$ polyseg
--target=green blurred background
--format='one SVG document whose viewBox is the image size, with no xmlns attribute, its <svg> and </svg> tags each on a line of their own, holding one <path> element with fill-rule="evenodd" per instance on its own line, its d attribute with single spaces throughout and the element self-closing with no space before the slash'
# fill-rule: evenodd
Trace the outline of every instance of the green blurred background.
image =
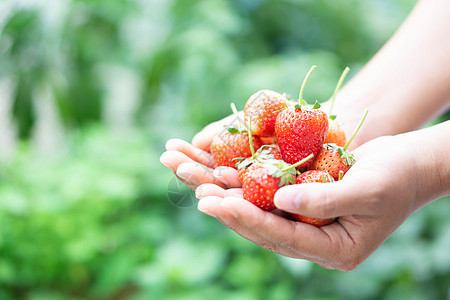
<svg viewBox="0 0 450 300">
<path fill-rule="evenodd" d="M 313 63 L 319 66 L 305 92 L 306 99 L 327 100 L 343 68 L 349 64 L 352 77 L 392 34 L 413 7 L 415 0 L 382 1 L 204 0 L 19 0 L 1 0 L 0 8 L 0 299 L 263 299 L 444 299 L 448 297 L 450 277 L 450 200 L 439 200 L 415 213 L 392 237 L 355 271 L 347 273 L 327 270 L 306 261 L 288 259 L 262 249 L 238 236 L 215 220 L 198 212 L 195 199 L 158 160 L 169 137 L 189 139 L 206 124 L 229 114 L 229 102 L 234 101 L 241 109 L 250 94 L 264 88 L 296 95 L 303 76 Z"/>
</svg>

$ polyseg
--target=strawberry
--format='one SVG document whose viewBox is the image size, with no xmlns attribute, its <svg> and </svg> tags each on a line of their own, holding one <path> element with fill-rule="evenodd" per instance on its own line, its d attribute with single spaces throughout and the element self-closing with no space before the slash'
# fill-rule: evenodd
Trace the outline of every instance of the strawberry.
<svg viewBox="0 0 450 300">
<path fill-rule="evenodd" d="M 346 137 L 345 133 L 341 128 L 338 122 L 334 121 L 336 120 L 329 119 L 329 126 L 327 135 L 325 139 L 324 143 L 335 144 L 342 147 L 346 144 Z"/>
<path fill-rule="evenodd" d="M 313 66 L 308 73 L 302 85 L 299 98 L 300 104 L 288 108 L 280 112 L 277 118 L 275 126 L 275 132 L 278 144 L 284 161 L 288 163 L 294 163 L 304 158 L 311 153 L 316 156 L 322 146 L 328 130 L 328 117 L 323 111 L 319 110 L 320 106 L 317 101 L 315 105 L 311 108 L 307 107 L 305 102 L 302 98 L 304 88 L 307 80 L 316 66 Z M 310 165 L 313 161 L 308 161 L 297 168 L 304 168 Z"/>
<path fill-rule="evenodd" d="M 242 182 L 246 172 L 247 171 L 249 166 L 250 166 L 254 163 L 259 161 L 276 160 L 282 160 L 281 154 L 278 147 L 274 145 L 264 145 L 257 150 L 259 151 L 256 151 L 255 155 L 250 158 L 244 159 L 236 159 L 242 163 L 239 163 L 238 172 L 238 176 L 241 182 Z"/>
<path fill-rule="evenodd" d="M 330 110 L 328 114 L 329 118 L 329 126 L 327 135 L 325 139 L 324 143 L 333 143 L 339 146 L 343 147 L 346 143 L 346 136 L 344 131 L 340 127 L 339 123 L 335 121 L 336 115 L 332 115 L 332 110 L 335 102 L 336 96 L 342 84 L 350 69 L 346 67 L 341 75 L 339 79 L 332 97 L 331 105 L 330 106 Z"/>
<path fill-rule="evenodd" d="M 339 172 L 341 171 L 345 174 L 355 162 L 353 155 L 344 150 L 340 147 L 335 144 L 324 144 L 313 163 L 308 169 L 314 170 L 318 170 L 325 171 L 332 176 L 334 180 L 338 180 L 339 176 Z"/>
<path fill-rule="evenodd" d="M 239 177 L 242 180 L 243 198 L 266 211 L 271 211 L 276 208 L 273 201 L 274 195 L 279 188 L 283 186 L 295 183 L 296 165 L 289 164 L 281 160 L 270 158 L 266 158 L 262 159 L 260 155 L 256 160 L 254 159 L 250 166 L 246 167 L 247 162 L 245 160 L 238 165 Z M 297 163 L 298 164 L 302 164 L 307 160 L 309 160 L 314 156 L 311 154 L 303 160 Z"/>
<path fill-rule="evenodd" d="M 267 137 L 261 137 L 260 135 L 261 140 L 266 144 L 268 145 L 272 144 L 276 145 L 277 143 L 276 138 L 275 136 Z"/>
<path fill-rule="evenodd" d="M 265 145 L 261 147 L 263 149 L 265 147 L 270 147 L 269 154 L 273 156 L 273 158 L 278 160 L 282 160 L 282 156 L 279 147 L 276 145 Z"/>
<path fill-rule="evenodd" d="M 310 170 L 303 173 L 296 178 L 296 183 L 299 184 L 308 183 L 312 183 L 316 182 L 319 183 L 334 182 L 334 181 L 327 172 L 323 171 L 315 170 Z M 290 214 L 294 219 L 301 222 L 306 223 L 319 227 L 327 225 L 334 222 L 335 218 L 328 218 L 326 219 L 310 217 L 298 214 Z"/>
<path fill-rule="evenodd" d="M 282 182 L 281 176 L 275 176 L 275 174 L 270 174 L 267 166 L 258 163 L 254 163 L 248 168 L 243 179 L 242 185 L 244 198 L 262 209 L 270 212 L 276 208 L 273 201 L 274 194 L 280 186 L 295 183 L 295 174 L 286 174 Z"/>
<path fill-rule="evenodd" d="M 252 148 L 250 146 L 250 139 L 253 145 L 258 149 L 264 144 L 259 137 L 251 135 L 246 129 L 242 129 L 239 123 L 239 119 L 236 108 L 232 102 L 231 107 L 235 115 L 236 115 L 237 125 L 229 127 L 213 137 L 210 147 L 210 151 L 213 157 L 215 168 L 219 166 L 228 166 L 236 169 L 236 162 L 235 158 L 247 158 L 252 156 L 253 152 Z"/>
<path fill-rule="evenodd" d="M 210 151 L 213 156 L 214 162 L 214 167 L 222 166 L 226 166 L 231 167 L 236 169 L 236 163 L 235 158 L 244 158 L 251 157 L 252 153 L 250 149 L 249 141 L 249 137 L 246 131 L 241 131 L 233 127 L 229 127 L 228 129 L 215 136 L 212 141 L 210 148 Z M 252 141 L 255 146 L 259 148 L 263 145 L 262 141 L 257 136 L 253 136 Z"/>
<path fill-rule="evenodd" d="M 244 118 L 246 125 L 251 117 L 252 123 L 252 134 L 264 137 L 274 136 L 275 126 L 276 119 L 280 111 L 286 107 L 287 99 L 282 95 L 270 90 L 261 90 L 252 95 L 247 101 L 244 110 Z"/>
<path fill-rule="evenodd" d="M 320 170 L 328 172 L 334 179 L 334 180 L 338 180 L 339 176 L 339 172 L 343 172 L 344 175 L 355 162 L 354 156 L 350 153 L 347 150 L 349 146 L 359 130 L 367 115 L 368 112 L 367 109 L 364 115 L 357 127 L 355 131 L 347 142 L 344 147 L 340 147 L 335 144 L 324 144 L 317 156 L 309 168 L 315 170 Z"/>
</svg>

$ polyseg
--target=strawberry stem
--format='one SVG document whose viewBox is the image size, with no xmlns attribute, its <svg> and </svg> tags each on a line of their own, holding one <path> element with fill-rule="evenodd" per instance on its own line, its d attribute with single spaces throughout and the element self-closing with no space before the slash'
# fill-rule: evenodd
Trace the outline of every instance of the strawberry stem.
<svg viewBox="0 0 450 300">
<path fill-rule="evenodd" d="M 338 176 L 338 181 L 339 181 L 343 178 L 344 172 L 341 170 L 340 169 Z"/>
<path fill-rule="evenodd" d="M 306 76 L 303 81 L 300 91 L 299 96 L 299 103 L 301 106 L 303 98 L 303 93 L 306 83 L 308 80 L 311 74 L 317 67 L 316 65 L 313 65 L 308 72 Z"/>
<path fill-rule="evenodd" d="M 328 172 L 327 171 L 327 176 L 328 182 L 334 182 L 334 180 Z"/>
<path fill-rule="evenodd" d="M 282 172 L 298 167 L 300 165 L 301 165 L 309 160 L 315 156 L 311 153 L 310 155 L 296 163 L 282 169 L 281 170 Z"/>
<path fill-rule="evenodd" d="M 354 138 L 358 132 L 364 121 L 368 113 L 368 110 L 366 110 L 356 129 L 347 142 L 344 147 L 343 150 L 346 151 L 350 145 Z"/>
<path fill-rule="evenodd" d="M 341 75 L 339 79 L 332 97 L 332 100 L 329 112 L 329 114 L 327 115 L 331 116 L 332 111 L 335 101 L 336 96 L 338 92 L 339 91 L 342 84 L 350 69 L 348 68 L 350 67 L 346 67 Z"/>
<path fill-rule="evenodd" d="M 230 104 L 232 112 L 233 112 L 233 114 L 237 116 L 238 114 L 237 108 L 236 107 L 234 103 L 232 101 Z"/>
<path fill-rule="evenodd" d="M 237 124 L 237 128 L 239 131 L 243 131 L 242 130 L 241 124 L 242 122 L 239 117 L 237 109 L 234 103 L 232 101 L 230 104 L 231 109 L 233 113 L 233 114 L 237 120 L 238 121 Z"/>
<path fill-rule="evenodd" d="M 252 158 L 255 159 L 256 159 L 256 157 L 253 143 L 251 129 L 251 118 L 249 115 L 248 129 L 248 133 L 250 149 L 252 154 Z"/>
</svg>

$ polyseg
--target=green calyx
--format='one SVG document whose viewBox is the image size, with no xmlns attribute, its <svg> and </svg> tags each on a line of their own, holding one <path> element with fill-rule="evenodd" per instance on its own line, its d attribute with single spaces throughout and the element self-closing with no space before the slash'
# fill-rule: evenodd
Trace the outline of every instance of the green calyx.
<svg viewBox="0 0 450 300">
<path fill-rule="evenodd" d="M 307 111 L 311 111 L 315 109 L 319 109 L 321 106 L 321 104 L 316 100 L 314 104 L 315 105 L 310 105 L 306 103 L 307 102 L 303 100 L 302 99 L 301 104 L 298 104 L 294 105 L 295 108 Z"/>
<path fill-rule="evenodd" d="M 313 153 L 295 164 L 291 164 L 287 163 L 282 160 L 276 159 L 274 157 L 270 152 L 274 146 L 264 145 L 255 153 L 255 157 L 247 158 L 237 163 L 238 170 L 244 169 L 248 168 L 251 164 L 256 163 L 258 164 L 267 170 L 267 174 L 275 178 L 280 178 L 279 187 L 291 184 L 295 184 L 295 176 L 297 173 L 296 167 L 300 165 L 313 158 Z M 240 158 L 236 158 L 236 160 L 241 160 Z"/>
<path fill-rule="evenodd" d="M 241 133 L 245 133 L 248 131 L 244 129 L 239 129 L 233 126 L 229 126 L 226 128 L 229 133 L 234 134 Z"/>
<path fill-rule="evenodd" d="M 351 167 L 356 161 L 353 154 L 349 152 L 345 149 L 342 147 L 337 146 L 336 144 L 330 143 L 331 144 L 327 144 L 326 147 L 328 149 L 333 149 L 337 151 L 342 159 L 346 162 L 347 165 Z"/>
<path fill-rule="evenodd" d="M 247 158 L 233 158 L 239 162 L 236 165 L 239 171 L 241 169 L 245 169 L 248 167 L 252 164 L 256 162 L 271 160 L 275 160 L 274 156 L 270 153 L 272 148 L 275 148 L 275 146 L 269 145 L 263 145 L 262 147 L 255 152 L 254 156 Z"/>
<path fill-rule="evenodd" d="M 325 176 L 322 176 L 322 179 L 323 183 L 332 182 L 334 182 L 334 180 L 328 172 L 325 178 Z"/>
<path fill-rule="evenodd" d="M 275 178 L 280 178 L 280 180 L 279 187 L 295 183 L 295 178 L 296 172 L 295 168 L 291 169 L 286 169 L 290 167 L 290 165 L 282 160 L 278 160 L 275 159 L 271 160 L 266 160 L 262 161 L 261 166 L 262 166 L 267 169 L 267 174 Z"/>
<path fill-rule="evenodd" d="M 248 167 L 253 164 L 256 163 L 267 170 L 267 174 L 275 178 L 280 178 L 279 187 L 295 183 L 295 176 L 296 172 L 295 168 L 291 169 L 283 170 L 291 166 L 291 165 L 281 160 L 275 159 L 273 155 L 270 153 L 271 149 L 264 149 L 263 146 L 255 153 L 255 157 L 251 157 L 237 163 L 238 170 L 249 168 Z"/>
<path fill-rule="evenodd" d="M 276 164 L 276 167 L 279 169 L 275 171 L 275 168 L 271 167 L 268 168 L 268 173 L 270 175 L 274 177 L 278 177 L 281 179 L 279 185 L 280 187 L 286 185 L 295 183 L 295 176 L 297 172 L 296 167 L 297 167 L 303 164 L 314 157 L 314 156 L 315 155 L 311 154 L 305 158 L 294 164 L 289 164 L 281 160 L 278 160 L 279 163 Z M 272 172 L 273 174 L 270 173 Z"/>
<path fill-rule="evenodd" d="M 313 109 L 319 109 L 321 107 L 320 103 L 316 100 L 312 108 Z"/>
</svg>

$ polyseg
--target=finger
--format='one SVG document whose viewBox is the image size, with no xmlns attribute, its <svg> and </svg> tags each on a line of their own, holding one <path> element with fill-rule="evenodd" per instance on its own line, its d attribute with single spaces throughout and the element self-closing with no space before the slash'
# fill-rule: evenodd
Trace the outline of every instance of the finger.
<svg viewBox="0 0 450 300">
<path fill-rule="evenodd" d="M 284 251 L 276 245 L 260 236 L 240 223 L 237 218 L 237 215 L 233 212 L 228 211 L 223 204 L 226 200 L 223 198 L 214 196 L 210 196 L 201 199 L 198 204 L 198 209 L 202 212 L 215 218 L 216 218 L 223 224 L 234 231 L 241 236 L 263 248 L 267 249 L 267 250 L 279 253 L 286 256 L 295 257 L 296 254 L 294 253 Z M 253 207 L 257 210 L 259 208 Z"/>
<path fill-rule="evenodd" d="M 195 162 L 184 154 L 180 152 L 176 151 L 166 151 L 161 155 L 160 159 L 161 163 L 167 167 L 172 170 L 178 179 L 179 179 L 191 189 L 195 190 L 195 188 L 200 184 L 194 184 L 188 180 L 186 180 L 186 176 L 188 178 L 191 176 L 187 176 L 188 172 L 193 172 L 194 177 L 196 173 L 204 173 L 204 169 L 192 171 L 193 170 L 185 170 L 183 173 L 184 177 L 180 177 L 177 173 L 178 167 L 182 164 L 200 164 Z M 196 177 L 201 177 L 197 175 Z"/>
<path fill-rule="evenodd" d="M 185 154 L 181 152 L 177 151 L 167 151 L 163 153 L 162 154 L 160 158 L 160 162 L 165 166 L 174 172 L 176 172 L 177 169 L 180 164 L 185 163 L 195 163 L 195 161 L 190 158 Z"/>
<path fill-rule="evenodd" d="M 214 122 L 205 127 L 204 129 L 196 134 L 192 140 L 192 144 L 195 148 L 196 147 L 205 151 L 209 151 L 209 150 L 212 140 L 213 137 L 224 128 L 224 124 L 222 124 L 219 122 Z"/>
<path fill-rule="evenodd" d="M 208 206 L 207 198 L 202 199 L 199 203 L 199 210 L 205 209 L 217 216 L 232 216 L 235 218 L 227 218 L 228 226 L 242 236 L 254 242 L 260 246 L 267 249 L 281 254 L 287 256 L 307 259 L 316 262 L 321 263 L 324 257 L 329 255 L 326 249 L 329 249 L 330 240 L 325 232 L 314 226 L 288 220 L 281 217 L 275 214 L 263 211 L 249 202 L 241 198 L 233 197 L 227 197 L 222 200 L 219 206 Z"/>
<path fill-rule="evenodd" d="M 348 215 L 372 215 L 377 212 L 374 206 L 376 202 L 371 200 L 377 199 L 377 188 L 370 180 L 366 183 L 365 177 L 358 172 L 351 174 L 351 169 L 341 181 L 330 183 L 312 183 L 292 185 L 280 188 L 275 195 L 274 200 L 275 205 L 280 209 L 288 212 L 302 214 L 310 217 L 325 218 L 330 218 Z"/>
<path fill-rule="evenodd" d="M 258 208 L 249 202 L 241 198 L 232 197 L 228 197 L 223 200 L 222 206 L 226 207 L 229 212 L 236 215 L 241 225 L 251 230 L 258 235 L 276 245 L 284 253 L 293 253 L 307 259 L 313 259 L 317 262 L 324 254 L 323 248 L 328 248 L 330 241 L 328 235 L 323 231 L 317 227 L 299 222 L 290 221 L 275 214 L 266 212 Z"/>
<path fill-rule="evenodd" d="M 176 175 L 182 180 L 188 184 L 196 187 L 203 184 L 208 183 L 214 184 L 219 186 L 223 188 L 227 188 L 225 184 L 216 178 L 214 176 L 212 172 L 213 170 L 199 163 L 183 163 L 178 166 L 176 171 Z"/>
<path fill-rule="evenodd" d="M 238 188 L 224 189 L 216 185 L 212 184 L 201 184 L 196 190 L 196 197 L 200 199 L 206 197 L 211 196 L 224 197 L 228 197 L 232 196 L 237 197 L 241 197 L 243 196 L 242 189 Z"/>
<path fill-rule="evenodd" d="M 211 167 L 213 166 L 213 158 L 211 154 L 207 152 L 193 146 L 189 143 L 183 140 L 179 139 L 171 139 L 167 141 L 165 146 L 167 151 L 178 151 L 183 153 L 193 160 L 198 162 L 206 166 Z"/>
<path fill-rule="evenodd" d="M 236 169 L 229 167 L 222 166 L 217 168 L 213 171 L 214 176 L 223 182 L 230 188 L 238 188 L 242 186 L 242 184 L 238 177 L 238 173 Z"/>
</svg>

